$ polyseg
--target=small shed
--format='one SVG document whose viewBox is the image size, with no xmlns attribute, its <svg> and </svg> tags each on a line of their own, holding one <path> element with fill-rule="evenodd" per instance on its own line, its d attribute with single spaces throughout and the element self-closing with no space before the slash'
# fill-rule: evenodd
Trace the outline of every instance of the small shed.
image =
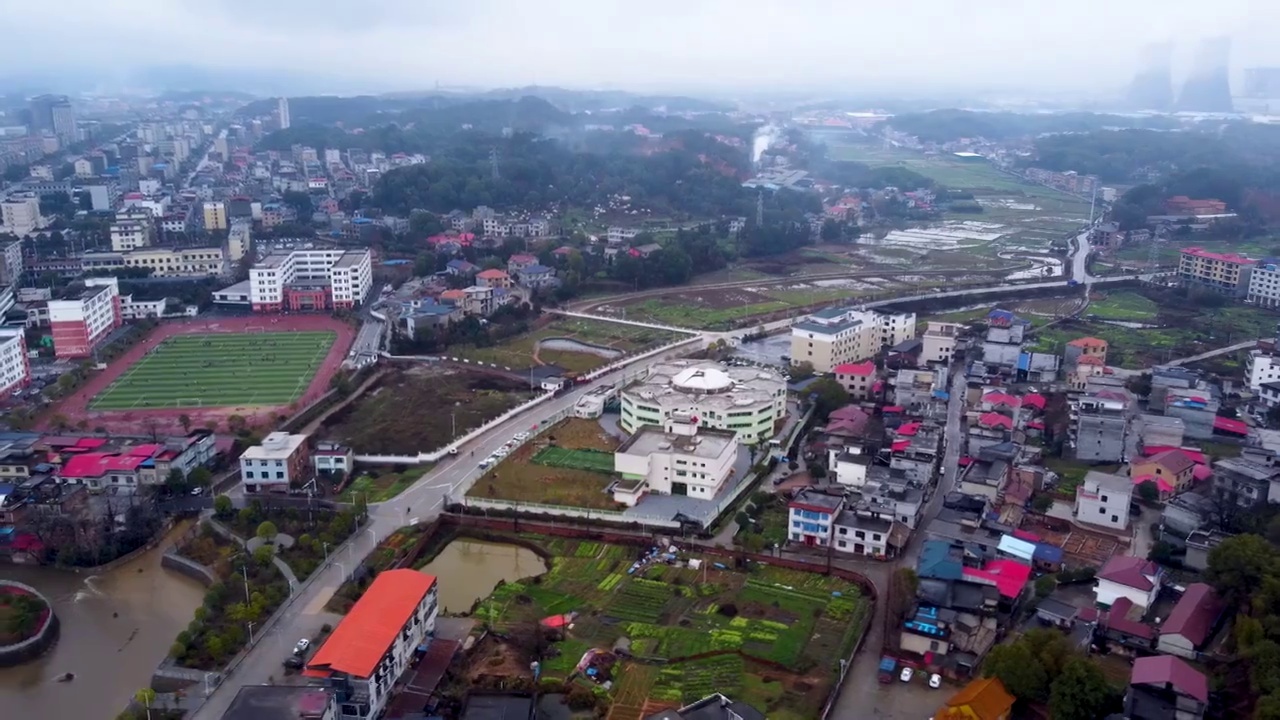
<svg viewBox="0 0 1280 720">
<path fill-rule="evenodd" d="M 1062 628 L 1071 628 L 1076 620 L 1078 608 L 1070 604 L 1052 597 L 1047 597 L 1040 601 L 1036 609 L 1036 616 L 1043 623 Z"/>
</svg>

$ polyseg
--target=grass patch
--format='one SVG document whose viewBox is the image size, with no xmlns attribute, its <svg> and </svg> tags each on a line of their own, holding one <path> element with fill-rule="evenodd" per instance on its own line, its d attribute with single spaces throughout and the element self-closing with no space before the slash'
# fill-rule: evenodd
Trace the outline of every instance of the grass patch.
<svg viewBox="0 0 1280 720">
<path fill-rule="evenodd" d="M 605 490 L 612 481 L 612 454 L 619 442 L 603 430 L 596 421 L 576 418 L 569 418 L 518 449 L 476 481 L 467 495 L 480 498 L 609 510 L 620 508 Z M 549 449 L 552 456 L 559 456 L 568 450 L 573 458 L 590 458 L 591 467 L 603 468 L 602 456 L 609 456 L 608 472 L 588 470 L 575 466 L 556 466 L 536 460 L 540 455 L 545 458 Z"/>
<path fill-rule="evenodd" d="M 123 410 L 127 409 L 287 405 L 303 395 L 337 337 L 335 332 L 303 332 L 265 333 L 220 333 L 181 335 L 168 338 L 153 348 L 90 403 L 91 410 Z"/>
<path fill-rule="evenodd" d="M 606 473 L 614 471 L 614 459 L 613 454 L 594 450 L 577 450 L 548 446 L 542 448 L 531 458 L 532 462 L 555 467 L 584 470 Z"/>
<path fill-rule="evenodd" d="M 411 474 L 407 472 L 402 474 L 388 473 L 375 476 L 366 473 L 361 475 L 351 482 L 344 494 L 356 493 L 365 497 L 368 503 L 384 502 L 393 498 L 408 488 L 430 468 L 418 467 Z"/>
<path fill-rule="evenodd" d="M 1103 300 L 1091 302 L 1088 309 L 1088 313 L 1101 319 L 1135 322 L 1146 322 L 1156 319 L 1159 309 L 1154 301 L 1140 294 L 1132 292 L 1109 293 Z"/>
</svg>

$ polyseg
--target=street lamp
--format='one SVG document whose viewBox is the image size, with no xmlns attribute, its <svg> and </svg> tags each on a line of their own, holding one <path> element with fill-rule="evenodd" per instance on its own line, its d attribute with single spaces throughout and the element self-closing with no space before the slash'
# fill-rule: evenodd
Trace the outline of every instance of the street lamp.
<svg viewBox="0 0 1280 720">
<path fill-rule="evenodd" d="M 328 543 L 322 541 L 322 545 L 326 564 L 328 563 L 328 555 L 327 553 Z"/>
<path fill-rule="evenodd" d="M 249 638 L 249 645 L 251 646 L 254 644 L 253 631 L 254 622 L 251 621 L 247 623 Z"/>
<path fill-rule="evenodd" d="M 336 561 L 333 563 L 339 568 L 342 575 L 342 580 L 345 581 L 347 576 L 346 575 L 345 567 L 343 563 Z"/>
</svg>

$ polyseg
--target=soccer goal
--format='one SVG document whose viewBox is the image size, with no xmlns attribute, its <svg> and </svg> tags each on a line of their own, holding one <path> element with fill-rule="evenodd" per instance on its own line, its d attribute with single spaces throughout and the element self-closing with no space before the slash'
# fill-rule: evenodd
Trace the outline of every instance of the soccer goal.
<svg viewBox="0 0 1280 720">
<path fill-rule="evenodd" d="M 181 408 L 186 407 L 203 407 L 202 399 L 198 397 L 195 398 L 178 398 L 175 407 Z"/>
<path fill-rule="evenodd" d="M 266 331 L 265 326 L 258 325 L 256 326 L 246 326 L 244 330 L 245 333 L 265 333 Z"/>
</svg>

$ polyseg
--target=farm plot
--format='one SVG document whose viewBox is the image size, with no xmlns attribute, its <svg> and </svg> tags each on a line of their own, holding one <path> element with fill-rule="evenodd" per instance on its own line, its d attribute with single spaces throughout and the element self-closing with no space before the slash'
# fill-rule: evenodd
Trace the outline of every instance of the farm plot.
<svg viewBox="0 0 1280 720">
<path fill-rule="evenodd" d="M 549 615 L 575 612 L 574 622 L 556 646 L 560 653 L 544 667 L 547 680 L 564 680 L 579 657 L 590 648 L 610 649 L 622 638 L 629 640 L 632 659 L 615 671 L 619 680 L 612 691 L 614 701 L 630 709 L 649 702 L 685 704 L 717 690 L 725 692 L 743 691 L 762 703 L 761 710 L 790 709 L 802 717 L 814 714 L 833 678 L 834 658 L 847 656 L 870 614 L 870 605 L 851 584 L 832 577 L 765 566 L 746 572 L 716 567 L 710 559 L 699 569 L 645 558 L 642 550 L 598 543 L 528 536 L 551 554 L 550 571 L 533 581 L 502 584 L 477 607 L 476 617 L 500 632 L 513 632 Z"/>
</svg>

